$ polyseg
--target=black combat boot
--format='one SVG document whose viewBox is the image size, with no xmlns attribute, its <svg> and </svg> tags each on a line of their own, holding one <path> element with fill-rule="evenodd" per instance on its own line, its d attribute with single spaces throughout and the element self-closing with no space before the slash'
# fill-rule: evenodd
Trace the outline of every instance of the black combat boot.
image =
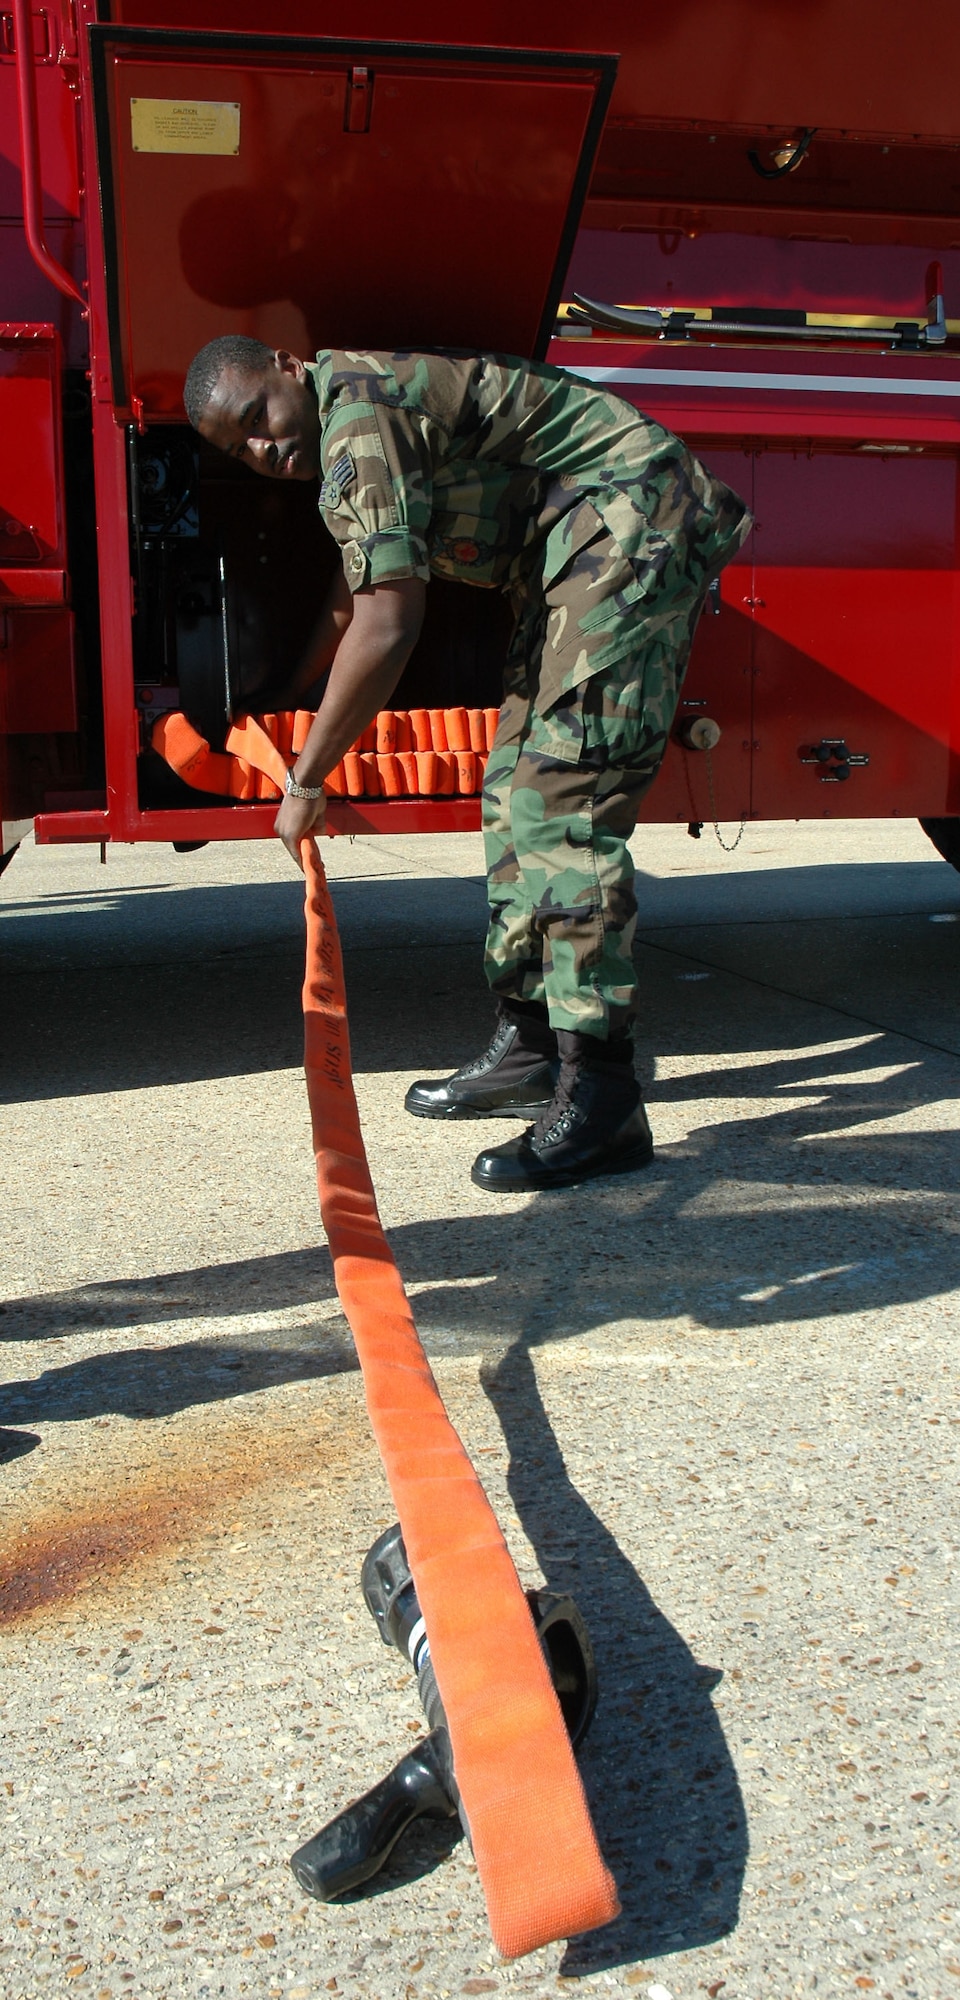
<svg viewBox="0 0 960 2000">
<path fill-rule="evenodd" d="M 572 1185 L 593 1176 L 633 1171 L 648 1164 L 653 1157 L 653 1142 L 632 1063 L 632 1044 L 626 1037 L 605 1043 L 589 1036 L 559 1030 L 557 1038 L 562 1064 L 554 1096 L 533 1127 L 507 1144 L 480 1153 L 472 1168 L 472 1181 L 490 1191 L 525 1191 Z"/>
<path fill-rule="evenodd" d="M 544 1106 L 550 1104 L 559 1066 L 556 1035 L 550 1027 L 546 1007 L 538 1003 L 508 1000 L 499 1003 L 497 1027 L 490 1045 L 481 1056 L 444 1080 L 421 1080 L 411 1086 L 405 1098 L 405 1108 L 415 1116 L 452 1119 L 491 1117 L 535 1118 Z"/>
</svg>

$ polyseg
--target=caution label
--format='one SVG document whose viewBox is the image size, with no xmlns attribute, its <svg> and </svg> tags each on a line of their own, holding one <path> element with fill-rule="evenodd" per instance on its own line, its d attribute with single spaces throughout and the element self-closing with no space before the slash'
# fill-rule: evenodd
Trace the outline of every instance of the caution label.
<svg viewBox="0 0 960 2000">
<path fill-rule="evenodd" d="M 181 100 L 132 97 L 130 101 L 132 146 L 134 151 L 154 153 L 207 155 L 237 155 L 240 147 L 240 102 Z"/>
</svg>

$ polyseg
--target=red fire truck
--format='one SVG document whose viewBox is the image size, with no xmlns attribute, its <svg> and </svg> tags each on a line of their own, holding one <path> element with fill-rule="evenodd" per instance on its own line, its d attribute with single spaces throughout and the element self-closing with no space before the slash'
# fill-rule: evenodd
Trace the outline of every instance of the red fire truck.
<svg viewBox="0 0 960 2000">
<path fill-rule="evenodd" d="M 32 823 L 41 842 L 264 837 L 274 807 L 190 792 L 152 747 L 156 718 L 182 708 L 215 745 L 236 710 L 264 711 L 303 647 L 333 553 L 309 487 L 277 490 L 207 449 L 185 424 L 179 394 L 189 358 L 208 337 L 237 330 L 309 356 L 320 346 L 460 345 L 542 356 L 613 388 L 686 437 L 754 509 L 757 529 L 704 614 L 666 766 L 644 812 L 664 820 L 920 815 L 945 854 L 960 863 L 960 715 L 957 476 L 960 447 L 960 264 L 960 11 L 940 0 L 917 12 L 884 0 L 686 0 L 648 11 L 614 0 L 596 18 L 571 0 L 488 1 L 470 22 L 478 47 L 434 0 L 407 0 L 399 40 L 396 8 L 375 0 L 350 13 L 354 36 L 317 0 L 93 0 L 1 0 L 2 324 L 0 328 L 0 812 L 6 856 Z M 434 581 L 424 633 L 396 697 L 397 708 L 495 705 L 505 632 L 500 598 Z M 475 797 L 337 799 L 330 825 L 351 831 L 474 826 Z"/>
</svg>

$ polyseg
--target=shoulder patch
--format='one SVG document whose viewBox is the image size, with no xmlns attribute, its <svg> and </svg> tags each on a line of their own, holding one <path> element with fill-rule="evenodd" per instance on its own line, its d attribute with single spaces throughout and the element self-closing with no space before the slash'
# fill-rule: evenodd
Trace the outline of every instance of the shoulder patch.
<svg viewBox="0 0 960 2000">
<path fill-rule="evenodd" d="M 343 452 L 321 483 L 319 499 L 323 507 L 335 508 L 339 505 L 343 495 L 355 478 L 355 465 L 350 452 Z"/>
</svg>

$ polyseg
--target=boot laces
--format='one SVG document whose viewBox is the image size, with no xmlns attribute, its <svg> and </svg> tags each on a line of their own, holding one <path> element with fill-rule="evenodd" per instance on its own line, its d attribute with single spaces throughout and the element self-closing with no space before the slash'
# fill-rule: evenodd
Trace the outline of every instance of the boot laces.
<svg viewBox="0 0 960 2000">
<path fill-rule="evenodd" d="M 561 1141 L 580 1122 L 582 1115 L 575 1102 L 575 1096 L 578 1073 L 577 1066 L 565 1060 L 562 1064 L 551 1102 L 545 1107 L 533 1129 L 533 1142 L 536 1147 Z"/>
<path fill-rule="evenodd" d="M 567 1055 L 563 1058 L 552 1101 L 543 1110 L 531 1134 L 531 1142 L 537 1153 L 547 1146 L 559 1145 L 586 1123 L 596 1125 L 601 1135 L 609 1127 L 609 1136 L 636 1107 L 640 1095 L 631 1068 L 593 1062 L 581 1056 Z"/>
<path fill-rule="evenodd" d="M 457 1079 L 466 1079 L 484 1072 L 487 1067 L 493 1065 L 494 1058 L 498 1055 L 513 1025 L 505 1015 L 498 1022 L 490 1043 L 485 1051 L 477 1058 L 457 1071 Z"/>
</svg>

